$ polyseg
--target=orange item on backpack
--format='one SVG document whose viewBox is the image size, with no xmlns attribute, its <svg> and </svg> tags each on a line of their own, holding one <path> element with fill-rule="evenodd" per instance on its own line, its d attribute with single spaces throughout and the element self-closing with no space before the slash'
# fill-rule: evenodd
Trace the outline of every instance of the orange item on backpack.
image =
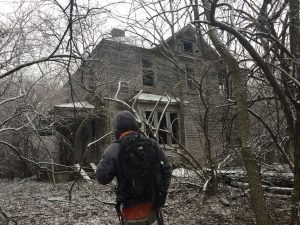
<svg viewBox="0 0 300 225">
<path fill-rule="evenodd" d="M 141 219 L 146 217 L 151 216 L 155 214 L 155 211 L 151 202 L 147 202 L 135 206 L 122 209 L 122 217 L 126 220 L 136 220 Z"/>
</svg>

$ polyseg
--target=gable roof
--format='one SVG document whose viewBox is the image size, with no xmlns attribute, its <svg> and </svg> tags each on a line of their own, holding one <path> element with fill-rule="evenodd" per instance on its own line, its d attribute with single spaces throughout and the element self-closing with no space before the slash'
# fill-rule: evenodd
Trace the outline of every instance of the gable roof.
<svg viewBox="0 0 300 225">
<path fill-rule="evenodd" d="M 173 37 L 171 34 L 166 40 L 162 40 L 159 44 L 152 48 L 147 48 L 139 46 L 134 45 L 127 41 L 128 38 L 124 37 L 116 39 L 110 38 L 105 38 L 101 39 L 100 43 L 94 48 L 91 54 L 92 56 L 94 51 L 95 52 L 96 52 L 100 50 L 104 44 L 111 43 L 115 43 L 121 46 L 127 47 L 134 48 L 137 50 L 148 51 L 160 51 L 162 50 L 158 50 L 163 47 L 165 43 L 170 44 L 172 44 L 174 36 L 180 39 L 185 35 L 185 37 L 190 37 L 191 41 L 196 42 L 198 38 L 199 49 L 200 48 L 201 49 L 203 53 L 203 57 L 206 59 L 219 59 L 220 57 L 216 50 L 210 46 L 208 44 L 203 37 L 204 36 L 197 36 L 196 33 L 196 27 L 190 23 L 189 23 L 181 29 L 176 32 L 175 33 Z"/>
<path fill-rule="evenodd" d="M 216 50 L 209 45 L 208 44 L 205 40 L 202 35 L 197 36 L 196 29 L 197 28 L 193 25 L 189 23 L 181 29 L 174 33 L 174 35 L 177 39 L 182 40 L 180 39 L 184 37 L 185 34 L 185 37 L 190 37 L 190 40 L 194 42 L 198 41 L 199 46 L 203 53 L 204 58 L 209 59 L 219 59 L 220 57 Z M 165 43 L 170 44 L 172 41 L 173 43 L 173 36 L 169 36 L 164 42 Z M 158 46 L 158 47 L 162 47 L 163 46 L 163 42 L 162 41 Z"/>
<path fill-rule="evenodd" d="M 184 34 L 190 32 L 193 36 L 194 34 L 194 39 L 196 39 L 196 31 L 195 27 L 191 24 L 188 24 L 181 29 L 174 33 L 174 36 L 178 37 Z M 173 37 L 172 35 L 166 39 L 165 42 L 169 43 L 167 42 L 172 41 Z"/>
</svg>

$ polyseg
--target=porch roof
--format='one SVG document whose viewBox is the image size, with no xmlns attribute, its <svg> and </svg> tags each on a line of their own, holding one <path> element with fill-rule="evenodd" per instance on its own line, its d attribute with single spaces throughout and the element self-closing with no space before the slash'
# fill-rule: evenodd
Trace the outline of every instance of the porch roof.
<svg viewBox="0 0 300 225">
<path fill-rule="evenodd" d="M 62 108 L 78 108 L 89 109 L 93 109 L 94 107 L 95 106 L 85 101 L 80 101 L 82 102 L 75 102 L 67 103 L 56 105 L 53 107 Z"/>
<path fill-rule="evenodd" d="M 171 103 L 175 103 L 179 102 L 175 99 L 170 97 L 171 96 L 166 96 L 153 94 L 145 93 L 141 93 L 138 97 L 138 101 L 151 102 L 158 102 L 161 98 L 161 102 L 168 102 L 170 99 Z"/>
</svg>

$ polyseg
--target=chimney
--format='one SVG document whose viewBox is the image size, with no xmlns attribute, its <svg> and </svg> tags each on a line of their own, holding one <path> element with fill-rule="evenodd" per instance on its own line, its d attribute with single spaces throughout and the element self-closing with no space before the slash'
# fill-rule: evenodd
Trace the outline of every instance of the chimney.
<svg viewBox="0 0 300 225">
<path fill-rule="evenodd" d="M 125 31 L 121 29 L 115 28 L 114 27 L 111 31 L 112 38 L 116 38 L 125 37 Z"/>
</svg>

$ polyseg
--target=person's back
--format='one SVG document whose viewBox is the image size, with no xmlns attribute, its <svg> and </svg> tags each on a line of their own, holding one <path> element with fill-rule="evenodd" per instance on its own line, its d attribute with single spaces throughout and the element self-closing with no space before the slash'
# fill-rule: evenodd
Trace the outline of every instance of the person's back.
<svg viewBox="0 0 300 225">
<path fill-rule="evenodd" d="M 114 123 L 114 132 L 117 140 L 108 147 L 103 154 L 101 159 L 97 167 L 97 180 L 102 184 L 108 184 L 116 175 L 118 184 L 117 193 L 117 203 L 116 208 L 122 220 L 123 224 L 130 224 L 143 225 L 152 224 L 159 215 L 159 208 L 163 206 L 166 200 L 167 192 L 170 182 L 172 169 L 169 162 L 164 153 L 156 142 L 139 134 L 139 130 L 138 125 L 133 115 L 127 111 L 123 111 L 117 114 Z"/>
</svg>

